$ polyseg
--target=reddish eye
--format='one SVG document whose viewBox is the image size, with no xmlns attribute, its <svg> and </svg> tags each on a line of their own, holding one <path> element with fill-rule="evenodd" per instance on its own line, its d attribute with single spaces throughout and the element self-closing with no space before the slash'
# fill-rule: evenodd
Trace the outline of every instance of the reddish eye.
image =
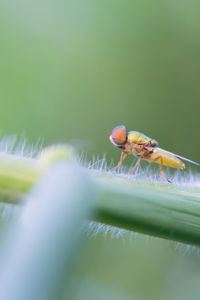
<svg viewBox="0 0 200 300">
<path fill-rule="evenodd" d="M 121 145 L 125 143 L 126 141 L 126 127 L 122 125 L 115 127 L 112 132 L 112 138 L 115 143 L 119 145 Z"/>
</svg>

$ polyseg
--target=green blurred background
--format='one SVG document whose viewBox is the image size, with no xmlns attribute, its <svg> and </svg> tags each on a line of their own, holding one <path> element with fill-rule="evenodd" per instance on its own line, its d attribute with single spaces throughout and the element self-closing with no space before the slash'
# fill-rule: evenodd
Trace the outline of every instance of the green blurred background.
<svg viewBox="0 0 200 300">
<path fill-rule="evenodd" d="M 159 141 L 161 147 L 200 162 L 199 153 L 200 65 L 200 2 L 195 0 L 187 1 L 174 0 L 154 1 L 91 1 L 37 0 L 33 1 L 17 0 L 11 1 L 1 0 L 0 5 L 0 34 L 1 38 L 0 57 L 0 125 L 3 134 L 24 133 L 30 142 L 36 142 L 39 137 L 43 137 L 46 144 L 57 142 L 70 142 L 80 151 L 88 152 L 88 156 L 106 153 L 108 161 L 112 158 L 116 163 L 120 153 L 110 144 L 105 128 L 111 129 L 118 124 L 125 124 L 128 130 L 138 130 Z M 92 280 L 99 286 L 134 299 L 197 299 L 200 291 L 200 259 L 196 251 L 186 256 L 183 252 L 175 250 L 175 244 L 160 240 L 139 237 L 134 238 L 134 243 L 130 245 L 128 237 L 115 241 L 103 237 L 89 242 L 89 249 L 76 271 L 82 280 Z M 84 272 L 80 270 L 80 266 L 84 267 Z"/>
</svg>

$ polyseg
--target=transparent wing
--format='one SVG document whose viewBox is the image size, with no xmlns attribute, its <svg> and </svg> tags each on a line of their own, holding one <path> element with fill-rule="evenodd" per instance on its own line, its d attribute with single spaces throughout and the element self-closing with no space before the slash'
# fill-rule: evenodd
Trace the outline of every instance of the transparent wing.
<svg viewBox="0 0 200 300">
<path fill-rule="evenodd" d="M 173 153 L 160 148 L 157 149 L 165 150 L 164 151 L 177 157 L 178 158 L 191 163 L 195 165 L 196 165 L 200 166 L 200 163 L 198 163 L 194 161 L 181 156 Z"/>
<path fill-rule="evenodd" d="M 186 158 L 179 155 L 174 154 L 177 155 L 175 156 L 183 160 L 191 163 L 196 165 L 200 166 L 200 163 L 198 163 L 189 159 Z"/>
</svg>

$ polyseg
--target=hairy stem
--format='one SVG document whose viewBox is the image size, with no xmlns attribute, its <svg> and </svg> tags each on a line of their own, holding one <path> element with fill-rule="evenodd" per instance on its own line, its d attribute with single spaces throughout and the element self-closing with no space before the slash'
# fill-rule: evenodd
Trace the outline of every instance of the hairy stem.
<svg viewBox="0 0 200 300">
<path fill-rule="evenodd" d="M 159 237 L 191 244 L 200 245 L 200 188 L 191 186 L 173 185 L 158 183 L 151 183 L 135 181 L 113 176 L 100 176 L 95 179 L 98 183 L 98 198 L 96 204 L 96 213 L 95 220 L 107 224 Z"/>
<path fill-rule="evenodd" d="M 103 223 L 159 237 L 191 244 L 200 245 L 200 187 L 191 185 L 170 185 L 166 183 L 138 181 L 115 175 L 109 175 L 100 171 L 87 170 L 93 181 L 93 185 L 96 192 L 96 197 L 93 202 L 93 214 L 92 219 Z M 73 157 L 71 149 L 66 146 L 57 146 L 44 150 L 42 154 L 36 159 L 30 159 L 5 154 L 0 155 L 0 201 L 16 204 L 20 202 L 22 198 L 36 183 L 43 175 L 53 163 L 65 159 L 70 159 Z"/>
</svg>

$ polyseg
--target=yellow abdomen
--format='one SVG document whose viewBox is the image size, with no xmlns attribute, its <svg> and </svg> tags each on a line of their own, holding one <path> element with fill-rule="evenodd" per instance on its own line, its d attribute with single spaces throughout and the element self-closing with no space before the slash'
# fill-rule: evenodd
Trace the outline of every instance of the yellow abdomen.
<svg viewBox="0 0 200 300">
<path fill-rule="evenodd" d="M 147 160 L 147 161 L 152 162 L 158 163 L 159 164 L 163 163 L 163 165 L 175 168 L 185 169 L 185 165 L 182 160 L 177 157 L 177 156 L 170 152 L 164 150 L 160 148 L 155 148 L 154 151 Z"/>
</svg>

